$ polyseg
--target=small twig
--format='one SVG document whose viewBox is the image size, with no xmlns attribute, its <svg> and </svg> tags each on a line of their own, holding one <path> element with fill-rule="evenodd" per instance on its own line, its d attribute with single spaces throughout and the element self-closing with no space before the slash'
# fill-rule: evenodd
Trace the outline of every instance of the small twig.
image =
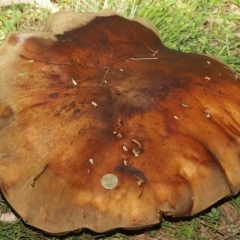
<svg viewBox="0 0 240 240">
<path fill-rule="evenodd" d="M 135 60 L 135 61 L 138 60 L 156 60 L 159 58 L 130 58 L 124 61 Z"/>
<path fill-rule="evenodd" d="M 149 50 L 153 52 L 153 56 L 155 56 L 158 52 L 160 50 L 154 50 L 148 47 Z"/>
<path fill-rule="evenodd" d="M 104 82 L 106 79 L 105 79 L 109 69 L 109 67 L 106 67 L 107 69 L 101 83 L 99 86 L 102 86 Z"/>
<path fill-rule="evenodd" d="M 202 225 L 211 229 L 217 232 L 219 235 L 223 236 L 225 235 L 218 230 L 213 228 L 213 227 L 201 220 L 199 220 L 200 224 L 202 224 Z"/>
<path fill-rule="evenodd" d="M 72 65 L 68 62 L 58 62 L 50 61 L 43 59 L 32 59 L 27 57 L 23 55 L 20 55 L 20 57 L 27 60 L 31 60 L 38 61 L 54 65 Z"/>
<path fill-rule="evenodd" d="M 240 235 L 240 232 L 237 232 L 232 235 L 228 237 L 224 238 L 224 240 L 231 240 L 236 239 L 234 238 L 238 235 Z M 239 229 L 239 231 L 240 231 L 240 230 Z"/>
</svg>

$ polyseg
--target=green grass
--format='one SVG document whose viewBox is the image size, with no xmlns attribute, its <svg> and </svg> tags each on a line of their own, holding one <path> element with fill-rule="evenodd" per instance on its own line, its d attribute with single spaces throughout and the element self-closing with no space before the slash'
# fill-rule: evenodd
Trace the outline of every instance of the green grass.
<svg viewBox="0 0 240 240">
<path fill-rule="evenodd" d="M 232 67 L 238 72 L 240 72 L 240 0 L 225 1 L 217 0 L 201 0 L 197 1 L 187 0 L 130 0 L 126 1 L 122 0 L 107 0 L 103 1 L 95 0 L 82 0 L 80 4 L 72 0 L 61 0 L 56 5 L 60 10 L 83 11 L 100 11 L 106 8 L 110 8 L 129 18 L 136 16 L 142 16 L 150 20 L 159 30 L 162 40 L 166 46 L 180 51 L 210 54 L 215 56 L 221 59 Z M 50 236 L 26 226 L 21 220 L 10 224 L 4 223 L 0 223 L 0 240 L 23 239 L 65 239 L 69 240 L 80 239 L 106 238 L 111 239 L 115 238 L 122 239 L 133 239 L 137 236 L 147 236 L 156 239 L 167 239 L 172 238 L 184 240 L 189 239 L 240 239 L 240 217 L 233 224 L 229 219 L 226 213 L 221 210 L 220 204 L 218 204 L 195 217 L 184 219 L 164 219 L 161 224 L 143 231 L 128 232 L 119 230 L 107 234 L 96 235 L 86 230 L 80 233 L 73 233 L 63 237 Z M 13 5 L 8 8 L 4 8 L 0 9 L 0 43 L 2 43 L 10 31 L 40 31 L 51 11 L 35 8 L 29 5 Z M 239 217 L 240 215 L 240 197 L 238 196 L 229 200 Z M 11 211 L 8 205 L 1 199 L 0 204 L 1 212 Z"/>
</svg>

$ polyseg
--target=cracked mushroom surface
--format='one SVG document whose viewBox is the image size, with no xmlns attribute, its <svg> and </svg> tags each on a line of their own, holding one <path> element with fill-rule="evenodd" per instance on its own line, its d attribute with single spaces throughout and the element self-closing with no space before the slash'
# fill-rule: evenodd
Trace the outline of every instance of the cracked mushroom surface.
<svg viewBox="0 0 240 240">
<path fill-rule="evenodd" d="M 102 232 L 116 228 L 137 229 L 158 223 L 163 215 L 172 216 L 188 216 L 202 211 L 224 197 L 238 193 L 240 189 L 239 173 L 240 169 L 240 85 L 235 72 L 223 63 L 209 56 L 189 53 L 184 53 L 169 49 L 163 45 L 155 28 L 145 20 L 139 18 L 128 20 L 111 11 L 105 11 L 101 13 L 58 13 L 51 16 L 43 32 L 23 33 L 13 32 L 0 48 L 0 183 L 2 192 L 9 203 L 26 223 L 50 233 L 64 233 L 85 228 L 98 232 Z"/>
</svg>

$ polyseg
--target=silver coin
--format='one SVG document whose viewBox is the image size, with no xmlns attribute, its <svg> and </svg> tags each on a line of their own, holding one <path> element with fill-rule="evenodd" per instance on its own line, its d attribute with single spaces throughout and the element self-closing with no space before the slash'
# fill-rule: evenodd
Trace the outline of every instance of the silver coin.
<svg viewBox="0 0 240 240">
<path fill-rule="evenodd" d="M 116 176 L 113 174 L 107 174 L 103 176 L 101 180 L 101 185 L 106 189 L 114 189 L 118 184 L 118 180 L 117 176 Z"/>
</svg>

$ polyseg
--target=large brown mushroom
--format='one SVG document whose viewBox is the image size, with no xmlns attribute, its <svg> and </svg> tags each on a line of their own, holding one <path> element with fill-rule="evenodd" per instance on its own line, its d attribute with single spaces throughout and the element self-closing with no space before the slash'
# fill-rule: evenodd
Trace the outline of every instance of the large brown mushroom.
<svg viewBox="0 0 240 240">
<path fill-rule="evenodd" d="M 223 63 L 209 56 L 179 52 L 169 49 L 163 45 L 155 28 L 147 20 L 138 19 L 128 20 L 109 10 L 98 14 L 90 13 L 57 13 L 50 18 L 43 32 L 25 33 L 11 33 L 0 49 L 0 180 L 2 192 L 9 203 L 26 223 L 50 233 L 61 233 L 87 228 L 97 232 L 102 232 L 116 228 L 136 229 L 158 223 L 163 214 L 169 216 L 189 216 L 203 210 L 224 197 L 235 194 L 240 191 L 240 96 L 240 84 L 234 71 Z"/>
</svg>

